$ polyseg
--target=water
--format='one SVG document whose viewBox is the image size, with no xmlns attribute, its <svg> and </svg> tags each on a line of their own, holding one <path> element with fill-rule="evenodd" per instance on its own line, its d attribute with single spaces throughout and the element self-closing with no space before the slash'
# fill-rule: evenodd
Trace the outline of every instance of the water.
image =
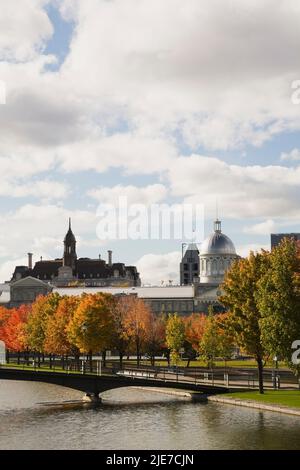
<svg viewBox="0 0 300 470">
<path fill-rule="evenodd" d="M 64 408 L 57 406 L 40 406 L 40 402 L 56 402 L 81 399 L 83 393 L 47 384 L 5 381 L 0 381 L 0 449 L 137 449 L 153 449 L 157 450 L 180 449 L 300 449 L 300 418 L 281 414 L 215 403 L 199 404 L 157 393 L 133 389 L 120 389 L 104 393 L 105 402 L 97 408 L 93 408 L 80 405 Z"/>
</svg>

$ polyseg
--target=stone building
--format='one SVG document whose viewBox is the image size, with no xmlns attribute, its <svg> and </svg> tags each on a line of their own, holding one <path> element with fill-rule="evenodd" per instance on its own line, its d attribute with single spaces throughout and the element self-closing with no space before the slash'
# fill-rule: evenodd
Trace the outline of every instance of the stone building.
<svg viewBox="0 0 300 470">
<path fill-rule="evenodd" d="M 33 266 L 31 253 L 28 254 L 28 266 L 16 266 L 11 282 L 14 282 L 29 277 L 35 278 L 55 286 L 66 286 L 74 284 L 81 286 L 120 286 L 139 286 L 141 283 L 140 277 L 135 266 L 127 266 L 122 263 L 113 263 L 112 258 L 112 251 L 108 251 L 108 262 L 99 258 L 95 259 L 85 258 L 78 258 L 76 248 L 76 239 L 73 233 L 70 219 L 68 231 L 64 239 L 64 248 L 63 257 L 55 260 L 40 260 Z"/>
<path fill-rule="evenodd" d="M 52 292 L 53 286 L 38 279 L 29 276 L 12 283 L 11 282 L 10 289 L 10 296 L 8 306 L 11 308 L 20 306 L 24 304 L 30 304 L 34 302 L 36 298 L 42 295 L 45 296 Z"/>
</svg>

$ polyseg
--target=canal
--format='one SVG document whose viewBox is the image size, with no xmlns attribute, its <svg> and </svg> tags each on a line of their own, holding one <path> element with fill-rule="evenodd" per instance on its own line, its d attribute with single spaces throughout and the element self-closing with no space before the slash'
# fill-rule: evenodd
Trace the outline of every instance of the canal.
<svg viewBox="0 0 300 470">
<path fill-rule="evenodd" d="M 153 449 L 157 450 L 180 449 L 300 449 L 300 417 L 291 416 L 258 410 L 213 403 L 192 403 L 181 398 L 175 398 L 159 393 L 133 389 L 120 389 L 105 393 L 103 404 L 96 408 L 77 405 L 63 407 L 48 403 L 78 400 L 82 398 L 83 393 L 47 384 L 20 382 L 0 381 L 0 449 L 137 449 Z"/>
</svg>

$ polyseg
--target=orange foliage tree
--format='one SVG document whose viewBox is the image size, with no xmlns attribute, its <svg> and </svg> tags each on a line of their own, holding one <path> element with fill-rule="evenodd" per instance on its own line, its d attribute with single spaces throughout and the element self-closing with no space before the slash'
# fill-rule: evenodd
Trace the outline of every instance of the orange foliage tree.
<svg viewBox="0 0 300 470">
<path fill-rule="evenodd" d="M 53 316 L 57 309 L 61 297 L 57 293 L 53 293 L 47 296 L 39 296 L 31 307 L 31 311 L 29 315 L 25 330 L 25 341 L 28 348 L 33 352 L 38 353 L 38 363 L 40 366 L 40 354 L 45 352 L 46 329 L 49 318 Z"/>
<path fill-rule="evenodd" d="M 151 365 L 154 366 L 155 364 L 155 357 L 165 346 L 166 324 L 166 315 L 156 315 L 151 311 L 148 321 L 149 321 L 148 325 L 146 329 L 146 336 L 145 340 L 146 344 L 146 349 L 150 356 L 151 361 Z"/>
<path fill-rule="evenodd" d="M 18 364 L 20 361 L 20 353 L 26 349 L 26 326 L 27 322 L 30 312 L 30 306 L 26 305 L 23 305 L 18 308 L 11 309 L 8 317 L 4 327 L 7 348 L 10 350 L 18 353 Z"/>
<path fill-rule="evenodd" d="M 53 315 L 49 316 L 47 322 L 45 329 L 45 337 L 44 348 L 45 352 L 60 355 L 63 357 L 63 363 L 64 361 L 64 356 L 71 354 L 78 358 L 79 350 L 74 344 L 70 342 L 67 331 L 67 328 L 73 317 L 77 309 L 80 302 L 80 297 L 71 296 L 69 297 L 63 297 L 59 302 L 58 306 Z"/>
<path fill-rule="evenodd" d="M 92 356 L 93 352 L 98 352 L 107 349 L 111 343 L 111 339 L 113 326 L 111 313 L 114 300 L 112 295 L 108 294 L 99 293 L 95 294 L 85 294 L 81 297 L 80 302 L 75 312 L 66 329 L 69 342 L 78 347 L 81 352 L 89 354 L 90 358 L 90 369 L 92 369 Z"/>
<path fill-rule="evenodd" d="M 131 344 L 134 345 L 137 358 L 137 364 L 139 367 L 142 348 L 145 344 L 147 336 L 147 328 L 149 327 L 151 319 L 151 313 L 149 308 L 144 301 L 134 296 L 130 296 L 127 300 L 128 304 L 128 308 L 124 321 L 125 336 L 129 339 Z"/>
</svg>

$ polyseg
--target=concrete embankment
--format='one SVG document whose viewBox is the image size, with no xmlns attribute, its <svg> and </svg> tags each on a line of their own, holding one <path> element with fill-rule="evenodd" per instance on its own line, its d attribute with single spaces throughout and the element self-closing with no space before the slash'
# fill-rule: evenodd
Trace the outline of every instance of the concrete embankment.
<svg viewBox="0 0 300 470">
<path fill-rule="evenodd" d="M 275 405 L 257 402 L 250 400 L 244 400 L 215 395 L 208 397 L 208 401 L 239 406 L 269 411 L 278 412 L 286 414 L 295 415 L 300 416 L 300 408 L 290 408 L 285 406 Z"/>
<path fill-rule="evenodd" d="M 144 390 L 149 392 L 153 392 L 165 394 L 171 396 L 176 396 L 179 398 L 185 398 L 185 399 L 197 402 L 207 402 L 207 395 L 204 394 L 200 392 L 189 391 L 185 391 L 173 389 L 166 389 L 151 387 L 140 387 L 136 386 L 138 387 L 132 387 L 140 390 Z"/>
</svg>

